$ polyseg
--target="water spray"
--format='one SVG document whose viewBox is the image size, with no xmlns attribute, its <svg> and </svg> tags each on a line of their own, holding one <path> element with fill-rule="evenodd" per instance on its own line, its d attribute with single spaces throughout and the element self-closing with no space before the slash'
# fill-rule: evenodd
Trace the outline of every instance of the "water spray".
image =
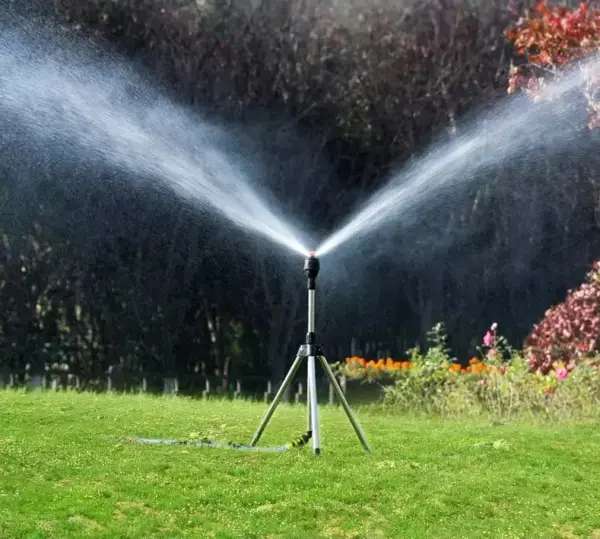
<svg viewBox="0 0 600 539">
<path fill-rule="evenodd" d="M 581 140 L 581 131 L 573 129 L 572 112 L 568 99 L 573 90 L 580 88 L 582 83 L 582 69 L 591 71 L 600 70 L 600 59 L 593 57 L 582 66 L 564 70 L 564 76 L 545 86 L 541 93 L 541 102 L 552 103 L 552 107 L 542 106 L 523 95 L 510 99 L 479 116 L 479 121 L 464 125 L 456 135 L 448 142 L 436 144 L 421 157 L 413 162 L 401 172 L 393 173 L 387 184 L 380 189 L 352 216 L 317 248 L 316 257 L 328 254 L 347 242 L 356 241 L 398 218 L 405 220 L 416 219 L 419 211 L 433 202 L 451 199 L 458 188 L 462 188 L 479 179 L 490 167 L 499 165 L 505 160 L 528 154 L 532 147 L 544 146 L 565 149 Z"/>
<path fill-rule="evenodd" d="M 179 198 L 212 215 L 219 215 L 252 234 L 265 237 L 304 256 L 308 253 L 301 234 L 283 218 L 283 213 L 270 202 L 249 171 L 256 159 L 248 158 L 224 143 L 234 135 L 229 129 L 191 115 L 187 108 L 173 103 L 122 60 L 110 59 L 88 44 L 74 48 L 70 42 L 59 35 L 36 27 L 34 36 L 24 29 L 3 29 L 0 33 L 0 132 L 12 132 L 11 122 L 16 122 L 27 135 L 52 151 L 57 142 L 81 155 L 98 157 L 161 190 L 167 189 Z M 144 99 L 131 99 L 131 89 L 139 93 Z"/>
<path fill-rule="evenodd" d="M 307 434 L 312 440 L 314 455 L 320 455 L 320 441 L 318 407 L 315 364 L 318 359 L 358 438 L 366 451 L 370 453 L 370 447 L 361 428 L 350 407 L 334 374 L 325 357 L 321 346 L 317 344 L 315 329 L 316 291 L 316 279 L 320 270 L 320 262 L 315 252 L 308 252 L 304 262 L 303 271 L 307 279 L 308 301 L 308 313 L 306 342 L 301 345 L 295 359 L 250 443 L 251 446 L 255 446 L 259 440 L 280 401 L 293 379 L 303 361 L 307 360 Z"/>
</svg>

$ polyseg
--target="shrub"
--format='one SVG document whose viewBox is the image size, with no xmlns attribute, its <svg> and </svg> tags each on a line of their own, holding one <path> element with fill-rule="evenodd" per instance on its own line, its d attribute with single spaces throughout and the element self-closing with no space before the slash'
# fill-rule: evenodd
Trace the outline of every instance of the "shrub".
<svg viewBox="0 0 600 539">
<path fill-rule="evenodd" d="M 431 332 L 434 342 L 424 355 L 416 348 L 410 351 L 410 361 L 395 361 L 391 358 L 368 360 L 358 357 L 348 358 L 340 368 L 349 377 L 367 382 L 383 383 L 383 406 L 401 413 L 424 413 L 445 416 L 485 416 L 500 420 L 515 418 L 578 418 L 595 414 L 600 402 L 600 372 L 596 358 L 589 358 L 581 362 L 573 373 L 561 362 L 554 363 L 554 369 L 545 373 L 540 369 L 532 371 L 528 358 L 510 347 L 504 338 L 499 334 L 494 323 L 484 337 L 481 349 L 482 358 L 472 357 L 465 367 L 451 358 L 442 338 L 440 325 Z"/>
<path fill-rule="evenodd" d="M 569 291 L 565 301 L 549 309 L 542 320 L 533 327 L 532 331 L 525 341 L 526 351 L 530 359 L 529 365 L 532 370 L 539 370 L 543 373 L 547 373 L 561 362 L 569 372 L 583 358 L 595 354 L 598 350 L 600 334 L 600 262 L 596 261 L 587 275 L 586 282 L 576 289 Z"/>
</svg>

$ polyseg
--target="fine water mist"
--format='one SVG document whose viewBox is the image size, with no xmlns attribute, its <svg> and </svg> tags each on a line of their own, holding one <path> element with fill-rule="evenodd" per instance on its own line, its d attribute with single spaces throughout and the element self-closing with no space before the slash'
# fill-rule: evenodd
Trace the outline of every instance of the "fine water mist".
<svg viewBox="0 0 600 539">
<path fill-rule="evenodd" d="M 317 250 L 317 256 L 325 255 L 347 242 L 354 241 L 382 228 L 386 224 L 406 223 L 416 218 L 416 213 L 432 202 L 445 199 L 450 205 L 457 190 L 473 182 L 490 167 L 497 166 L 509 158 L 524 155 L 535 146 L 547 146 L 563 151 L 579 139 L 578 132 L 574 127 L 574 111 L 572 90 L 576 90 L 582 81 L 580 71 L 570 73 L 559 81 L 548 85 L 543 96 L 553 98 L 549 104 L 539 104 L 524 96 L 512 98 L 479 117 L 478 121 L 448 143 L 438 145 L 404 170 L 393 175 L 387 184 L 374 195 L 342 227 L 323 242 Z M 600 70 L 600 60 L 595 60 L 589 67 L 593 70 Z"/>
<path fill-rule="evenodd" d="M 255 190 L 251 184 L 249 159 L 231 152 L 231 138 L 225 130 L 202 119 L 195 113 L 174 104 L 134 74 L 132 69 L 104 53 L 103 55 L 77 40 L 71 41 L 47 31 L 38 29 L 27 31 L 14 25 L 9 29 L 3 28 L 0 38 L 0 132 L 11 133 L 11 122 L 41 144 L 59 144 L 73 152 L 105 160 L 162 189 L 166 188 L 200 208 L 215 210 L 246 231 L 264 236 L 303 255 L 307 252 L 298 233 L 267 205 L 268 196 Z"/>
</svg>

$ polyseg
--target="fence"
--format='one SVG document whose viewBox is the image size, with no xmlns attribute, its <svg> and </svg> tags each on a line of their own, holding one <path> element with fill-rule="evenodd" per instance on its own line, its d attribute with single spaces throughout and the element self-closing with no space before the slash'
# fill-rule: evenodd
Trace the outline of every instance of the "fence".
<svg viewBox="0 0 600 539">
<path fill-rule="evenodd" d="M 275 396 L 279 382 L 256 376 L 243 376 L 231 378 L 216 376 L 211 377 L 198 373 L 189 373 L 180 377 L 166 377 L 155 374 L 139 372 L 124 372 L 118 366 L 110 367 L 104 375 L 93 378 L 86 377 L 69 372 L 67 365 L 51 367 L 47 367 L 44 375 L 33 375 L 27 372 L 15 373 L 0 371 L 0 389 L 6 387 L 20 387 L 34 389 L 59 391 L 64 390 L 106 392 L 146 393 L 172 395 L 178 394 L 195 397 L 206 397 L 245 398 L 269 401 Z M 400 353 L 407 349 L 405 337 L 396 337 L 386 344 L 365 340 L 361 344 L 357 338 L 351 339 L 350 345 L 336 347 L 340 358 L 344 358 L 346 349 L 352 355 L 358 355 L 377 359 Z M 282 399 L 286 402 L 301 403 L 306 397 L 306 376 L 297 375 Z M 336 401 L 334 390 L 326 377 L 322 376 L 317 379 L 319 400 L 327 400 L 330 404 Z M 336 377 L 344 395 L 348 390 L 348 385 L 356 386 L 343 375 Z"/>
<path fill-rule="evenodd" d="M 0 388 L 21 388 L 41 390 L 65 391 L 69 390 L 82 391 L 140 393 L 162 393 L 166 395 L 175 395 L 179 394 L 197 397 L 219 397 L 261 399 L 268 402 L 274 397 L 278 387 L 273 381 L 255 377 L 227 381 L 194 374 L 180 378 L 176 377 L 158 377 L 150 375 L 117 372 L 110 368 L 103 378 L 89 379 L 67 372 L 55 372 L 49 371 L 44 375 L 36 375 L 8 373 L 0 374 Z M 306 382 L 301 376 L 296 376 L 283 398 L 287 402 L 303 402 L 306 397 Z M 318 378 L 318 392 L 321 398 L 326 397 L 329 403 L 335 403 L 336 399 L 333 387 L 328 379 Z M 344 394 L 347 390 L 347 378 L 343 375 L 336 378 Z M 260 387 L 262 381 L 262 391 Z"/>
</svg>

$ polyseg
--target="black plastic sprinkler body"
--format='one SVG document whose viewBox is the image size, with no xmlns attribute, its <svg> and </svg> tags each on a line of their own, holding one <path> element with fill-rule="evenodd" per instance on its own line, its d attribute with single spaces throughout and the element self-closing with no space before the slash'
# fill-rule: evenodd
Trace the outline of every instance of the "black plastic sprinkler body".
<svg viewBox="0 0 600 539">
<path fill-rule="evenodd" d="M 320 269 L 320 261 L 316 256 L 314 252 L 309 252 L 307 257 L 304 262 L 304 266 L 303 270 L 308 280 L 308 289 L 311 290 L 316 288 L 316 277 L 318 276 Z"/>
<path fill-rule="evenodd" d="M 308 299 L 308 314 L 306 342 L 300 346 L 296 357 L 271 403 L 250 443 L 251 446 L 255 446 L 262 435 L 276 408 L 296 374 L 302 362 L 307 360 L 307 435 L 312 439 L 313 451 L 314 455 L 320 455 L 320 442 L 316 374 L 316 362 L 319 361 L 326 375 L 356 434 L 366 451 L 370 453 L 370 447 L 356 419 L 353 414 L 336 378 L 323 353 L 322 348 L 318 345 L 315 332 L 316 280 L 320 270 L 320 263 L 315 252 L 309 252 L 304 261 L 303 271 L 307 279 Z"/>
</svg>

